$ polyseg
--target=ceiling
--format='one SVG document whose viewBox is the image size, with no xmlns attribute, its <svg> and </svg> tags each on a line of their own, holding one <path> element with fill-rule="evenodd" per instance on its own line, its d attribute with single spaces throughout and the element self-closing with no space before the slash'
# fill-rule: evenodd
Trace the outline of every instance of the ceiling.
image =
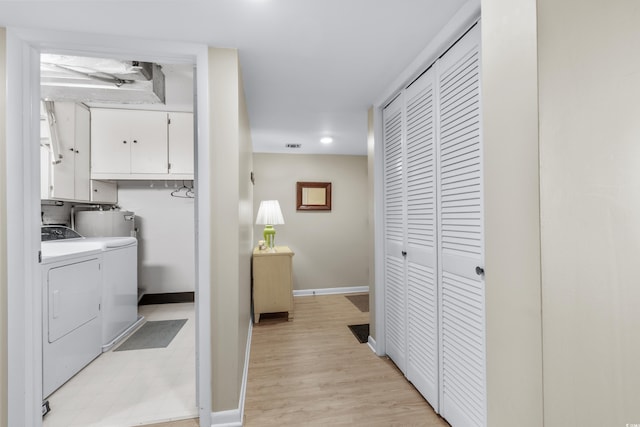
<svg viewBox="0 0 640 427">
<path fill-rule="evenodd" d="M 0 1 L 0 26 L 32 28 L 119 35 L 207 44 L 211 46 L 238 48 L 255 152 L 366 155 L 367 110 L 467 0 L 147 0 L 129 1 L 125 0 L 43 1 L 22 0 L 18 1 Z M 333 144 L 322 144 L 319 139 L 324 136 L 333 136 Z M 301 144 L 301 149 L 288 149 L 285 144 Z"/>
</svg>

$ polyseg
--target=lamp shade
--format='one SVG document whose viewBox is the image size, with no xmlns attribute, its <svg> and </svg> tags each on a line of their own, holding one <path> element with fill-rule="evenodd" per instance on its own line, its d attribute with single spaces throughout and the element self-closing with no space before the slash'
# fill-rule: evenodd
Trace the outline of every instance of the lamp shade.
<svg viewBox="0 0 640 427">
<path fill-rule="evenodd" d="M 267 225 L 272 225 L 285 224 L 284 219 L 280 207 L 278 200 L 267 200 L 265 201 L 261 201 L 256 220 L 256 224 Z"/>
</svg>

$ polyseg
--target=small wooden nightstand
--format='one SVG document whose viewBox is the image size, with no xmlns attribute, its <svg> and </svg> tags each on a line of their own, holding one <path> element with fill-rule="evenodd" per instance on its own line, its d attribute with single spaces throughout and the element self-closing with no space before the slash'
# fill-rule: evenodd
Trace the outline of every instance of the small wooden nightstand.
<svg viewBox="0 0 640 427">
<path fill-rule="evenodd" d="M 287 246 L 276 246 L 273 251 L 254 249 L 253 254 L 253 300 L 254 322 L 259 323 L 261 313 L 287 312 L 289 320 L 293 319 L 293 298 L 292 259 L 294 254 Z"/>
</svg>

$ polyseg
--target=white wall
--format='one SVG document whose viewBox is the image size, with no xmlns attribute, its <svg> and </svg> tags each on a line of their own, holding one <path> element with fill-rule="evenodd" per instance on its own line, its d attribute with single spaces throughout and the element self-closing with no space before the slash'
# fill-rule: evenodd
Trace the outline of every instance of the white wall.
<svg viewBox="0 0 640 427">
<path fill-rule="evenodd" d="M 482 0 L 482 97 L 485 207 L 485 280 L 488 425 L 493 427 L 512 426 L 542 427 L 542 347 L 540 277 L 540 226 L 538 147 L 536 0 Z"/>
<path fill-rule="evenodd" d="M 571 0 L 538 0 L 538 7 L 541 203 L 544 357 L 544 423 L 546 427 L 575 426 L 622 426 L 640 424 L 640 286 L 638 271 L 640 256 L 640 57 L 640 7 L 636 0 L 589 1 Z"/>
<path fill-rule="evenodd" d="M 170 193 L 175 190 L 174 183 L 180 188 L 182 181 L 167 181 L 169 187 L 165 188 L 165 181 L 154 181 L 152 189 L 149 181 L 119 181 L 118 186 L 118 205 L 124 210 L 134 211 L 136 218 L 136 226 L 138 230 L 139 284 L 148 294 L 182 292 L 193 292 L 195 288 L 194 199 L 172 197 Z"/>
<path fill-rule="evenodd" d="M 254 153 L 255 186 L 254 191 L 254 223 L 261 200 L 278 199 L 286 224 L 276 226 L 276 245 L 289 246 L 295 253 L 293 260 L 294 289 L 314 289 L 368 285 L 369 249 L 367 156 L 283 154 L 272 154 Z M 332 211 L 296 211 L 296 185 L 298 181 L 332 182 Z M 254 229 L 255 245 L 263 236 L 264 226 L 256 225 Z"/>
<path fill-rule="evenodd" d="M 239 65 L 238 50 L 209 48 L 209 91 L 210 115 L 209 119 L 211 132 L 209 161 L 211 176 L 211 230 L 209 238 L 211 245 L 211 286 L 212 378 L 213 408 L 214 412 L 239 409 L 244 369 L 246 365 L 245 354 L 250 321 L 250 268 L 253 234 L 252 221 L 253 197 L 250 179 L 252 146 L 248 119 Z"/>
</svg>

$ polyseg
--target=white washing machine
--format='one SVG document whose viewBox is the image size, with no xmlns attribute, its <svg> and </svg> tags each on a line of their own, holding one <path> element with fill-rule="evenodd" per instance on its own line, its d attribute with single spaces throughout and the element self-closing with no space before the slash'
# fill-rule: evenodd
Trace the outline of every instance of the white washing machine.
<svg viewBox="0 0 640 427">
<path fill-rule="evenodd" d="M 98 248 L 92 248 L 81 245 L 66 244 L 66 239 L 56 241 L 43 241 L 41 247 L 43 256 L 42 260 L 43 312 L 43 398 L 47 397 L 84 367 L 101 354 L 102 344 L 102 323 L 100 307 L 103 275 L 100 266 L 102 262 L 102 251 Z"/>
<path fill-rule="evenodd" d="M 107 351 L 126 337 L 142 323 L 144 318 L 138 315 L 137 250 L 137 239 L 133 237 L 91 237 L 82 239 L 84 245 L 98 248 L 102 251 L 103 259 L 103 278 L 101 307 L 102 315 L 102 352 Z"/>
</svg>

